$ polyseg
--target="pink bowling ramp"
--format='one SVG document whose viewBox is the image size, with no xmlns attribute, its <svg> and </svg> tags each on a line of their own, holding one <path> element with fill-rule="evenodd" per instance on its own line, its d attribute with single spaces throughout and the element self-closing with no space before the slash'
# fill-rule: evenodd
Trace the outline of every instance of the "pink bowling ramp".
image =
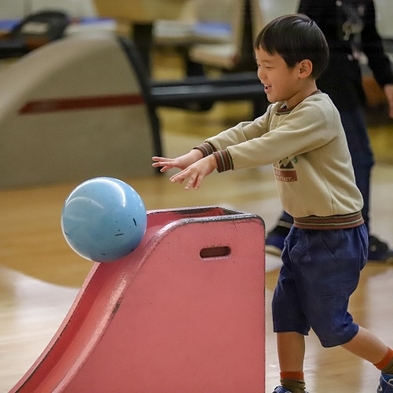
<svg viewBox="0 0 393 393">
<path fill-rule="evenodd" d="M 44 352 L 10 392 L 130 393 L 263 393 L 265 389 L 264 235 L 264 222 L 259 216 L 213 206 L 187 209 L 149 211 L 146 234 L 138 248 L 125 258 L 111 263 L 95 263 L 66 318 Z"/>
</svg>

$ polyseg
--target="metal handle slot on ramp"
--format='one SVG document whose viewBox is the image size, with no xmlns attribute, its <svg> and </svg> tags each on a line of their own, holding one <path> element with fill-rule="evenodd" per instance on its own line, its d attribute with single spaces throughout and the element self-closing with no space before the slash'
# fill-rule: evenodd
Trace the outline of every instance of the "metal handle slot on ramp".
<svg viewBox="0 0 393 393">
<path fill-rule="evenodd" d="M 146 234 L 137 249 L 124 258 L 112 263 L 95 263 L 63 323 L 42 354 L 11 391 L 33 393 L 65 392 L 186 393 L 216 393 L 263 392 L 265 387 L 264 239 L 265 235 L 263 219 L 256 215 L 213 206 L 187 209 L 149 211 Z"/>
</svg>

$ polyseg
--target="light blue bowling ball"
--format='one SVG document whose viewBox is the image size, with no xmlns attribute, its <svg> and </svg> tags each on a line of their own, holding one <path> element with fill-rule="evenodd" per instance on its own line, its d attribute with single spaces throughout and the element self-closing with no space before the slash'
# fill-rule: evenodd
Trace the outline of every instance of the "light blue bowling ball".
<svg viewBox="0 0 393 393">
<path fill-rule="evenodd" d="M 131 253 L 140 243 L 146 231 L 147 217 L 145 206 L 139 194 L 128 184 L 115 178 L 105 177 L 98 177 L 86 181 L 75 188 L 65 201 L 62 212 L 61 221 L 62 232 L 69 246 L 78 254 L 84 258 L 96 262 L 110 262 L 115 261 Z"/>
</svg>

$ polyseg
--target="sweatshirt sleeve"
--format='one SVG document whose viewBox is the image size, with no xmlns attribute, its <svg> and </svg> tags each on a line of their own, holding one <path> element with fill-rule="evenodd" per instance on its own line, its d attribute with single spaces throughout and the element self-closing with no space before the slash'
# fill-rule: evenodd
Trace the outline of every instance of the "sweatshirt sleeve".
<svg viewBox="0 0 393 393">
<path fill-rule="evenodd" d="M 269 130 L 268 125 L 271 109 L 270 105 L 263 116 L 257 118 L 253 121 L 240 122 L 237 125 L 226 130 L 213 137 L 206 139 L 203 145 L 197 146 L 196 148 L 202 151 L 204 155 L 213 154 L 217 163 L 217 171 L 221 172 L 234 169 L 233 161 L 228 149 L 230 146 L 234 146 L 259 137 Z"/>
<path fill-rule="evenodd" d="M 263 124 L 258 120 L 243 126 L 239 125 L 220 134 L 216 137 L 207 139 L 216 149 L 217 153 L 214 153 L 220 170 L 251 168 L 275 163 L 287 157 L 293 157 L 315 149 L 324 145 L 337 135 L 338 130 L 332 129 L 333 119 L 339 114 L 334 109 L 333 104 L 329 104 L 331 109 L 324 103 L 320 108 L 313 98 L 311 105 L 307 99 L 287 115 L 281 116 L 282 120 L 268 132 L 263 128 L 259 130 Z M 230 165 L 220 167 L 220 161 Z M 220 153 L 220 149 L 225 151 Z"/>
</svg>

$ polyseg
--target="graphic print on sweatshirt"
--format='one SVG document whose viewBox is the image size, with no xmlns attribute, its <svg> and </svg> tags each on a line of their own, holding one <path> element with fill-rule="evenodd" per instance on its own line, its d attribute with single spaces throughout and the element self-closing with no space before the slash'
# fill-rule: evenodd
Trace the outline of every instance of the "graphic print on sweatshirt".
<svg viewBox="0 0 393 393">
<path fill-rule="evenodd" d="M 298 180 L 297 177 L 297 173 L 295 168 L 293 164 L 297 162 L 297 158 L 293 157 L 292 159 L 288 158 L 281 160 L 277 163 L 273 164 L 274 174 L 277 181 L 286 182 L 294 182 Z"/>
</svg>

